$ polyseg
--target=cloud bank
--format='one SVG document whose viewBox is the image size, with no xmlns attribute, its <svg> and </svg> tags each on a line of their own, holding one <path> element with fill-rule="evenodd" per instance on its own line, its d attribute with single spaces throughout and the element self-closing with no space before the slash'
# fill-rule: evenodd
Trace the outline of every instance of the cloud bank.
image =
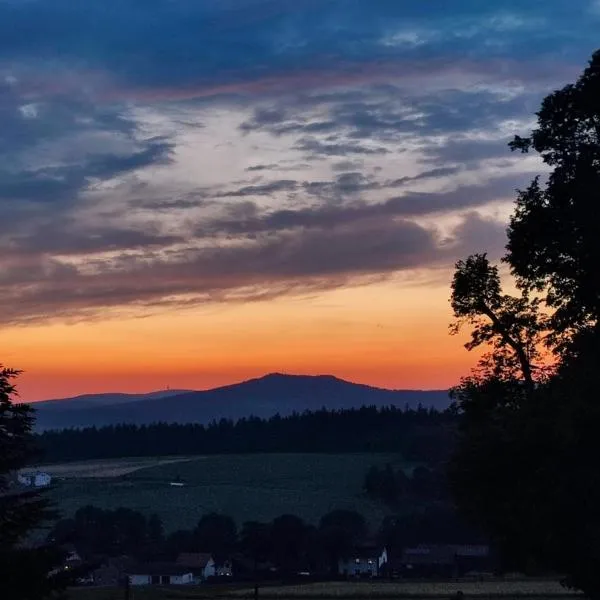
<svg viewBox="0 0 600 600">
<path fill-rule="evenodd" d="M 501 209 L 540 167 L 533 157 L 511 156 L 506 145 L 512 134 L 526 132 L 543 95 L 574 78 L 594 48 L 598 22 L 591 4 L 578 8 L 564 1 L 443 2 L 403 3 L 392 0 L 199 0 L 125 0 L 116 4 L 90 0 L 86 3 L 0 0 L 0 275 L 0 321 L 6 325 L 75 318 L 98 318 L 125 310 L 144 312 L 155 307 L 183 307 L 205 302 L 246 301 L 368 283 L 403 273 L 449 268 L 457 257 L 486 246 L 500 253 L 504 239 Z"/>
</svg>

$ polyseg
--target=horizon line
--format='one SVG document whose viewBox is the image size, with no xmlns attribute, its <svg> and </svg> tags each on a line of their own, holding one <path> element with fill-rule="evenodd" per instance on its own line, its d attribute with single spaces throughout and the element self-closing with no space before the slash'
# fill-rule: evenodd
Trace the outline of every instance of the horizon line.
<svg viewBox="0 0 600 600">
<path fill-rule="evenodd" d="M 43 398 L 35 400 L 24 400 L 16 399 L 16 403 L 21 404 L 34 404 L 46 402 L 56 402 L 72 400 L 92 396 L 114 395 L 133 396 L 141 396 L 166 392 L 180 392 L 181 394 L 201 392 L 207 392 L 277 376 L 293 378 L 331 378 L 343 382 L 355 385 L 394 392 L 449 392 L 449 388 L 394 388 L 358 382 L 343 378 L 330 373 L 310 374 L 305 374 L 277 371 L 272 371 L 258 376 L 240 380 L 236 380 L 222 385 L 193 389 L 168 386 L 161 389 L 153 389 L 143 392 L 126 392 L 118 391 L 92 392 L 84 392 L 72 396 Z"/>
</svg>

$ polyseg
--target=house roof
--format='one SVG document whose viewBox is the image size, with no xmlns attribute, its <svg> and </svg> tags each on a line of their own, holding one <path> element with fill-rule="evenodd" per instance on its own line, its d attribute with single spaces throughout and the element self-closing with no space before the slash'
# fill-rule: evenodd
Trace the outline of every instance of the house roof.
<svg viewBox="0 0 600 600">
<path fill-rule="evenodd" d="M 213 556 L 209 553 L 180 553 L 177 558 L 177 564 L 183 566 L 196 569 L 205 567 Z"/>
<path fill-rule="evenodd" d="M 429 546 L 422 545 L 415 547 L 403 549 L 402 560 L 405 564 L 430 565 L 452 564 L 454 562 L 455 552 L 451 546 L 433 545 Z"/>
<path fill-rule="evenodd" d="M 457 557 L 487 557 L 490 552 L 489 546 L 485 545 L 454 545 L 453 547 Z"/>
<path fill-rule="evenodd" d="M 174 575 L 180 575 L 191 574 L 191 570 L 184 566 L 174 563 L 150 563 L 146 564 L 139 564 L 128 570 L 128 575 L 163 575 L 167 576 Z"/>
<path fill-rule="evenodd" d="M 489 546 L 483 545 L 424 544 L 418 546 L 404 549 L 402 555 L 402 559 L 405 563 L 418 564 L 447 564 L 452 562 L 457 558 L 462 558 L 487 557 L 489 554 Z"/>
</svg>

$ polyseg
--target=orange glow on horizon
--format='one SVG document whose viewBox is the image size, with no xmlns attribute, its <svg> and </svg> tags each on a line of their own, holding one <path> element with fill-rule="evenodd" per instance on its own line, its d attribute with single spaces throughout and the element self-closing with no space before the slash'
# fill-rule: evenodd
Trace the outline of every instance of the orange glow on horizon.
<svg viewBox="0 0 600 600">
<path fill-rule="evenodd" d="M 10 350 L 1 359 L 6 365 L 25 370 L 17 382 L 21 398 L 28 401 L 104 392 L 148 392 L 160 389 L 206 389 L 276 372 L 295 374 L 331 374 L 350 381 L 395 389 L 445 389 L 457 383 L 477 359 L 462 348 L 465 339 L 448 335 L 448 324 L 451 319 L 447 298 L 447 287 L 401 286 L 388 283 L 328 292 L 316 298 L 285 298 L 256 303 L 207 306 L 137 319 L 133 318 L 65 324 L 50 324 L 8 329 L 3 332 L 5 347 Z"/>
</svg>

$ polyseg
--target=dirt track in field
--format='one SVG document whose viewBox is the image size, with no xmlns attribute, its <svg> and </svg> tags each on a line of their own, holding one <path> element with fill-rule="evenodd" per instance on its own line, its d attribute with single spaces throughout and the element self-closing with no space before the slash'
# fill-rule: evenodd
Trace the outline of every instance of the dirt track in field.
<svg viewBox="0 0 600 600">
<path fill-rule="evenodd" d="M 118 477 L 132 473 L 142 469 L 168 464 L 192 461 L 200 457 L 178 457 L 176 458 L 138 459 L 122 459 L 78 462 L 72 463 L 64 463 L 40 467 L 40 470 L 46 472 L 55 477 L 70 479 L 99 478 L 105 478 Z"/>
</svg>

